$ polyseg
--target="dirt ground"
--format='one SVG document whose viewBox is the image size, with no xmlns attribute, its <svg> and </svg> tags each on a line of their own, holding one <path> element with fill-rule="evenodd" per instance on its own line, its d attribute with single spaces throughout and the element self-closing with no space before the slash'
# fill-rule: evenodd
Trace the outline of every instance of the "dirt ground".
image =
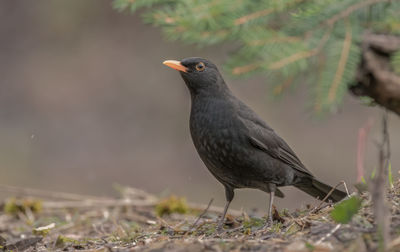
<svg viewBox="0 0 400 252">
<path fill-rule="evenodd" d="M 330 214 L 334 206 L 326 203 L 311 206 L 291 212 L 284 209 L 274 211 L 274 225 L 264 228 L 265 218 L 254 217 L 259 215 L 235 210 L 231 210 L 225 223 L 225 232 L 216 233 L 216 221 L 222 210 L 216 207 L 199 205 L 188 203 L 183 199 L 173 196 L 163 200 L 137 189 L 119 187 L 121 198 L 103 198 L 4 186 L 0 186 L 0 190 L 12 196 L 2 201 L 0 216 L 0 249 L 7 251 L 72 251 L 76 250 L 89 251 L 378 251 L 379 239 L 371 210 L 371 199 L 368 193 L 362 193 L 361 208 L 348 224 L 339 224 L 333 221 Z M 388 193 L 388 204 L 391 214 L 391 243 L 386 245 L 390 251 L 400 251 L 400 181 Z"/>
</svg>

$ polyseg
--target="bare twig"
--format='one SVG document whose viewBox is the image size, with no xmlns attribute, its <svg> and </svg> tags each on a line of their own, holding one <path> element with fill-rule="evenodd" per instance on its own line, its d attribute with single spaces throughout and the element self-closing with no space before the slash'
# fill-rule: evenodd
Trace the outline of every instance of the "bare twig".
<svg viewBox="0 0 400 252">
<path fill-rule="evenodd" d="M 188 206 L 191 208 L 195 209 L 199 209 L 201 210 L 206 208 L 207 206 L 203 204 L 192 203 L 188 203 Z M 211 206 L 208 208 L 208 212 L 219 213 L 223 212 L 224 209 L 221 207 Z M 242 213 L 241 211 L 232 209 L 229 209 L 229 213 L 232 215 L 236 216 L 240 216 Z"/>
<path fill-rule="evenodd" d="M 139 207 L 154 206 L 158 203 L 158 198 L 141 190 L 133 188 L 129 188 L 129 193 L 124 195 L 130 197 L 122 199 L 117 199 L 93 196 L 51 191 L 47 191 L 38 189 L 18 187 L 0 184 L 0 191 L 16 194 L 22 196 L 34 196 L 44 198 L 50 198 L 60 201 L 46 201 L 42 202 L 43 210 L 53 210 L 67 208 L 71 208 L 116 207 L 126 206 Z M 210 212 L 219 213 L 223 211 L 222 207 L 210 206 L 194 203 L 188 203 L 188 206 L 193 209 L 197 209 L 201 210 L 206 209 Z M 235 216 L 240 216 L 242 212 L 231 208 L 229 213 Z M 132 199 L 132 195 L 134 195 L 134 199 Z M 142 197 L 138 197 L 139 194 Z"/>
<path fill-rule="evenodd" d="M 42 202 L 43 208 L 46 210 L 50 210 L 68 208 L 75 208 L 112 207 L 128 206 L 137 207 L 155 206 L 157 203 L 157 201 L 151 200 L 142 200 L 120 199 L 108 199 L 106 200 L 92 200 L 70 201 L 46 201 Z M 192 203 L 188 203 L 188 206 L 193 209 L 199 209 L 203 210 L 208 207 L 202 204 Z M 207 211 L 217 213 L 221 213 L 223 210 L 223 208 L 214 206 L 209 206 Z M 232 215 L 236 216 L 240 216 L 241 212 L 237 210 L 231 209 L 229 211 Z"/>
<path fill-rule="evenodd" d="M 0 183 L 0 191 L 11 193 L 23 196 L 33 196 L 45 198 L 59 199 L 72 200 L 86 200 L 90 199 L 101 200 L 105 200 L 105 199 L 109 200 L 109 198 L 107 198 L 85 195 L 81 195 L 69 193 L 61 192 L 49 191 L 37 189 L 21 187 L 6 185 L 1 185 Z"/>
<path fill-rule="evenodd" d="M 331 236 L 341 227 L 341 224 L 337 224 L 331 231 L 316 242 L 315 244 L 318 245 Z"/>
<path fill-rule="evenodd" d="M 52 209 L 75 208 L 79 208 L 108 207 L 131 206 L 141 207 L 148 206 L 154 206 L 157 202 L 153 201 L 141 200 L 119 199 L 110 199 L 98 200 L 94 200 L 86 199 L 88 200 L 74 201 L 44 201 L 42 204 L 44 209 Z"/>
<path fill-rule="evenodd" d="M 198 217 L 195 221 L 191 226 L 188 231 L 188 232 L 192 230 L 197 224 L 202 217 L 203 219 L 203 217 L 207 212 L 211 205 L 214 199 L 212 197 L 208 204 L 206 208 L 204 210 Z"/>
<path fill-rule="evenodd" d="M 322 204 L 326 201 L 333 192 L 338 187 L 343 184 L 345 188 L 347 195 L 348 196 L 350 196 L 345 182 L 344 181 L 340 181 L 336 186 L 331 189 L 328 193 L 321 201 L 318 206 L 313 209 L 310 213 L 314 213 L 318 212 L 321 208 Z"/>
<path fill-rule="evenodd" d="M 386 205 L 386 190 L 385 186 L 386 182 L 386 178 L 388 174 L 388 167 L 390 156 L 390 146 L 388 130 L 387 128 L 388 114 L 387 110 L 385 110 L 382 120 L 382 142 L 379 147 L 379 164 L 377 174 L 372 182 L 372 189 L 371 193 L 372 197 L 374 214 L 378 229 L 380 249 L 384 252 L 387 245 L 390 241 L 389 222 L 389 217 L 390 213 Z"/>
<path fill-rule="evenodd" d="M 104 197 L 100 197 L 89 195 L 82 195 L 62 192 L 39 190 L 41 189 L 26 188 L 7 185 L 0 185 L 0 191 L 11 193 L 21 196 L 32 196 L 57 200 L 60 201 L 44 201 L 42 204 L 45 209 L 75 208 L 107 207 L 118 206 L 151 206 L 156 204 L 158 200 L 157 198 L 142 191 L 134 188 L 129 188 L 130 196 L 135 195 L 135 199 L 128 198 L 120 199 L 116 199 Z M 138 197 L 139 193 L 142 197 Z"/>
<path fill-rule="evenodd" d="M 363 182 L 362 181 L 362 180 L 364 176 L 364 161 L 366 145 L 366 142 L 369 131 L 372 126 L 373 122 L 372 118 L 369 118 L 367 122 L 364 126 L 360 128 L 358 132 L 357 153 L 357 183 Z"/>
<path fill-rule="evenodd" d="M 116 185 L 115 188 L 116 189 L 121 193 L 122 198 L 126 199 L 137 200 L 145 200 L 157 202 L 158 200 L 158 198 L 152 194 L 140 189 L 126 186 Z"/>
</svg>

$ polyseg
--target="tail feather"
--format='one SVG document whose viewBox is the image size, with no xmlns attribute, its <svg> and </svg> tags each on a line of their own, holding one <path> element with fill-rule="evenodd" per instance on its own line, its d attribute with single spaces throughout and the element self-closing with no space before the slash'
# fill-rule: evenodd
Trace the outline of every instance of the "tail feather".
<svg viewBox="0 0 400 252">
<path fill-rule="evenodd" d="M 310 195 L 317 198 L 317 197 L 321 200 L 325 198 L 328 193 L 332 190 L 332 187 L 328 185 L 321 182 L 314 178 L 311 178 L 311 183 L 303 184 L 296 185 L 297 188 Z M 333 202 L 337 202 L 341 200 L 347 196 L 347 194 L 341 190 L 335 189 L 334 190 L 330 195 L 327 200 L 331 200 Z"/>
</svg>

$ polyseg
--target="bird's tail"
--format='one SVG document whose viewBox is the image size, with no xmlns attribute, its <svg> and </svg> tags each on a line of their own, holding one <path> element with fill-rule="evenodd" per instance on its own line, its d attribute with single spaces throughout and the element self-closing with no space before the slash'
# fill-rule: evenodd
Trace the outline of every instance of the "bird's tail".
<svg viewBox="0 0 400 252">
<path fill-rule="evenodd" d="M 314 197 L 318 197 L 320 201 L 321 200 L 324 199 L 328 193 L 332 190 L 332 187 L 328 185 L 321 182 L 314 178 L 309 178 L 311 179 L 311 183 L 295 185 L 297 188 L 310 195 Z M 341 200 L 347 196 L 347 194 L 341 190 L 335 189 L 334 190 L 330 195 L 327 200 L 331 200 L 333 202 L 337 202 Z"/>
</svg>

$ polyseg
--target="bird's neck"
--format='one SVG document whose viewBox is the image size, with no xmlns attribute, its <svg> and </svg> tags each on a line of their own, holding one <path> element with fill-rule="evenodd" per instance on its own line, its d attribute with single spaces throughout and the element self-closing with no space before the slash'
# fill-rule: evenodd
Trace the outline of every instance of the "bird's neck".
<svg viewBox="0 0 400 252">
<path fill-rule="evenodd" d="M 206 115 L 210 113 L 217 114 L 229 110 L 232 106 L 231 102 L 235 99 L 234 96 L 227 86 L 226 88 L 201 90 L 197 92 L 191 92 L 191 115 L 196 115 L 202 114 Z"/>
<path fill-rule="evenodd" d="M 201 100 L 210 98 L 213 99 L 225 97 L 230 96 L 232 96 L 232 93 L 229 88 L 224 81 L 217 84 L 219 85 L 213 85 L 205 87 L 197 88 L 190 88 L 189 86 L 189 90 L 191 95 L 192 103 L 196 100 Z"/>
</svg>

